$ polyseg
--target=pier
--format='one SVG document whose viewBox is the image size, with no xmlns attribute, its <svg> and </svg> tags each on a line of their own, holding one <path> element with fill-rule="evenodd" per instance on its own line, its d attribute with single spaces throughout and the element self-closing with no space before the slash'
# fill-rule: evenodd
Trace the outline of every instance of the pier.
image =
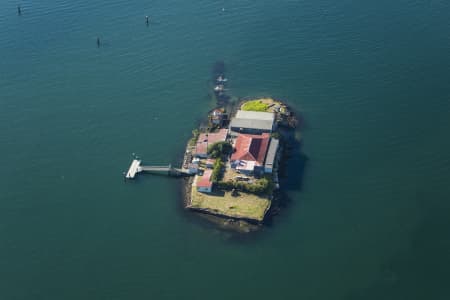
<svg viewBox="0 0 450 300">
<path fill-rule="evenodd" d="M 155 174 L 162 175 L 166 175 L 174 177 L 187 176 L 193 175 L 186 169 L 182 169 L 174 168 L 170 165 L 152 165 L 144 166 L 146 165 L 141 165 L 142 161 L 140 160 L 134 159 L 131 164 L 128 171 L 125 176 L 126 179 L 134 179 L 137 174 L 141 172 L 145 172 Z"/>
<path fill-rule="evenodd" d="M 125 176 L 127 179 L 131 179 L 134 178 L 137 173 L 140 172 L 139 167 L 140 169 L 141 160 L 135 160 L 137 159 L 133 160 L 128 171 Z"/>
</svg>

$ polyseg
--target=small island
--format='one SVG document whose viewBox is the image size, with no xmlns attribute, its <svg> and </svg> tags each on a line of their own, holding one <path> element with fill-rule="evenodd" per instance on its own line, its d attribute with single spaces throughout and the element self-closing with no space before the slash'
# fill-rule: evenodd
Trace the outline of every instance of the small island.
<svg viewBox="0 0 450 300">
<path fill-rule="evenodd" d="M 247 222 L 251 224 L 262 224 L 271 207 L 274 196 L 274 192 L 280 188 L 278 177 L 279 166 L 283 159 L 282 154 L 284 130 L 295 128 L 296 120 L 294 115 L 287 105 L 280 101 L 270 98 L 241 101 L 235 110 L 228 114 L 225 108 L 219 107 L 211 111 L 208 117 L 208 124 L 206 128 L 193 130 L 193 136 L 188 143 L 184 157 L 183 168 L 195 175 L 187 181 L 185 192 L 185 207 L 194 211 L 218 217 L 229 222 Z M 224 91 L 222 86 L 215 89 L 219 92 Z M 218 83 L 223 78 L 219 76 Z"/>
<path fill-rule="evenodd" d="M 144 172 L 183 178 L 183 202 L 186 209 L 200 213 L 200 215 L 224 228 L 244 232 L 257 230 L 266 219 L 279 211 L 284 194 L 279 180 L 281 172 L 291 149 L 299 144 L 298 120 L 292 109 L 282 101 L 271 98 L 245 99 L 234 100 L 227 92 L 226 87 L 228 80 L 224 75 L 224 63 L 220 62 L 215 64 L 213 81 L 215 85 L 212 89 L 218 107 L 208 113 L 207 121 L 192 131 L 193 136 L 187 143 L 181 167 L 176 169 L 171 165 L 143 165 L 139 157 L 135 156 L 127 172 L 123 173 L 126 180 L 135 178 L 138 173 Z"/>
</svg>

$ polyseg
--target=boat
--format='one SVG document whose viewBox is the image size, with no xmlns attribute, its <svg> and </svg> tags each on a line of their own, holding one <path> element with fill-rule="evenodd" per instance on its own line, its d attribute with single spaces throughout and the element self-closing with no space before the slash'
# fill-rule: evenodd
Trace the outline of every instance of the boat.
<svg viewBox="0 0 450 300">
<path fill-rule="evenodd" d="M 225 90 L 224 85 L 220 84 L 218 86 L 217 84 L 214 88 L 214 91 L 217 92 L 223 92 Z"/>
<path fill-rule="evenodd" d="M 224 77 L 221 75 L 216 79 L 217 83 L 223 83 L 227 82 L 228 79 Z"/>
</svg>

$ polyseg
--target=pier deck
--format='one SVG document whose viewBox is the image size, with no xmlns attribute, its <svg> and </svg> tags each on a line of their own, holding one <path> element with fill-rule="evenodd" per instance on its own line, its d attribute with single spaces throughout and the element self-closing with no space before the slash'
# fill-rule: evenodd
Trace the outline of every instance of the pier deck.
<svg viewBox="0 0 450 300">
<path fill-rule="evenodd" d="M 133 160 L 127 173 L 125 177 L 128 179 L 133 179 L 137 173 L 141 171 L 140 168 L 140 166 L 141 160 L 135 160 L 137 159 Z"/>
<path fill-rule="evenodd" d="M 140 167 L 140 171 L 155 172 L 170 172 L 171 168 L 171 165 L 167 165 L 169 166 L 142 166 Z"/>
</svg>

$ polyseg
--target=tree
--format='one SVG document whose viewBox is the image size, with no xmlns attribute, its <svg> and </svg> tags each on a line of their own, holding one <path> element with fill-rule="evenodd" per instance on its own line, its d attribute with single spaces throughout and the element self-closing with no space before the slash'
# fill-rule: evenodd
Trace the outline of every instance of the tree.
<svg viewBox="0 0 450 300">
<path fill-rule="evenodd" d="M 222 156 L 222 155 L 226 156 L 232 153 L 232 147 L 230 143 L 223 141 L 220 142 L 217 142 L 209 146 L 208 147 L 208 155 L 213 158 L 217 158 Z"/>
<path fill-rule="evenodd" d="M 224 166 L 223 161 L 222 163 L 221 159 L 217 159 L 214 164 L 213 169 L 211 176 L 211 181 L 215 183 L 219 182 L 221 180 L 222 174 L 222 169 Z"/>
</svg>

